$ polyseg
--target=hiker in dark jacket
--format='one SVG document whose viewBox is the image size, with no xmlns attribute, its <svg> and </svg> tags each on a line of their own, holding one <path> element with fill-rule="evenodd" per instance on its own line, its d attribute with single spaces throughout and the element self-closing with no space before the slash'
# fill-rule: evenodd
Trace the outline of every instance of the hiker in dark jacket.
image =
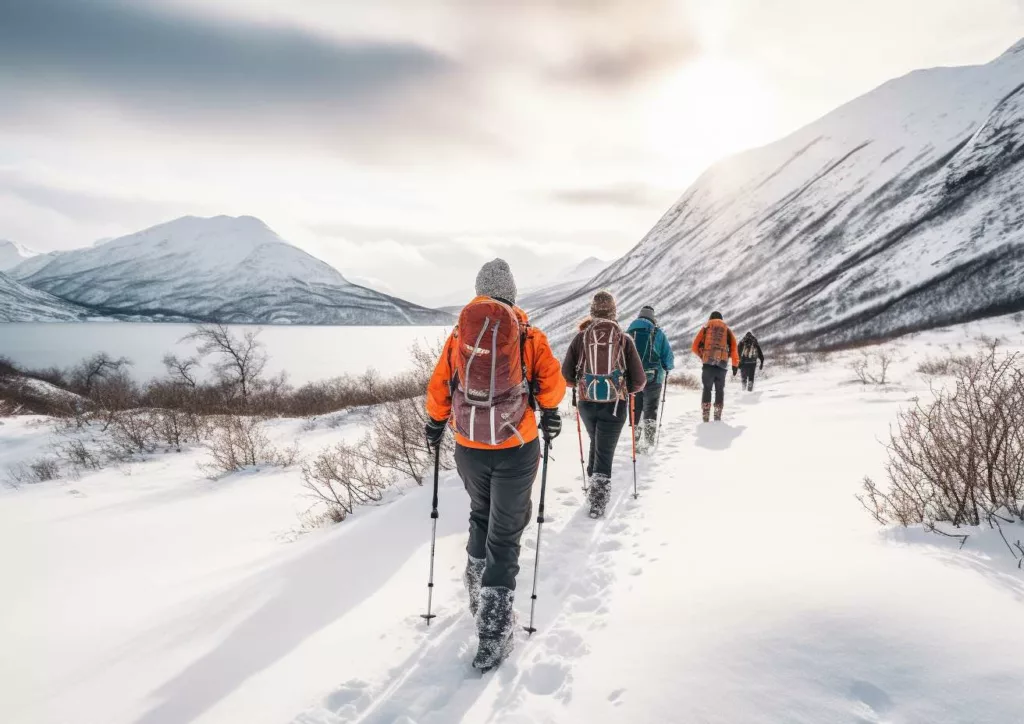
<svg viewBox="0 0 1024 724">
<path fill-rule="evenodd" d="M 757 370 L 758 360 L 763 371 L 764 357 L 761 347 L 752 333 L 748 332 L 739 343 L 739 370 L 741 374 L 741 386 L 747 391 L 753 391 L 755 374 Z M 735 367 L 732 374 L 737 375 Z"/>
<path fill-rule="evenodd" d="M 734 370 L 740 365 L 735 335 L 724 321 L 721 313 L 716 311 L 711 314 L 708 323 L 697 333 L 692 346 L 693 353 L 700 357 L 703 364 L 702 379 L 703 386 L 702 401 L 702 417 L 704 422 L 708 422 L 710 417 L 712 396 L 712 387 L 715 393 L 714 416 L 715 421 L 721 420 L 724 406 L 724 391 L 727 372 L 731 360 Z"/>
<path fill-rule="evenodd" d="M 609 292 L 601 291 L 594 296 L 590 309 L 590 317 L 584 321 L 570 346 L 562 366 L 562 373 L 567 383 L 577 388 L 579 413 L 590 438 L 588 465 L 590 514 L 595 518 L 603 515 L 609 499 L 614 452 L 624 426 L 629 423 L 631 396 L 644 388 L 646 380 L 643 364 L 632 339 L 617 323 L 617 310 L 614 298 Z"/>
<path fill-rule="evenodd" d="M 635 421 L 637 433 L 637 452 L 647 452 L 654 445 L 657 429 L 657 417 L 667 373 L 674 368 L 674 357 L 668 338 L 658 324 L 654 308 L 647 304 L 641 310 L 638 317 L 629 327 L 627 331 L 634 341 L 644 366 L 647 381 L 644 389 L 635 395 Z"/>
</svg>

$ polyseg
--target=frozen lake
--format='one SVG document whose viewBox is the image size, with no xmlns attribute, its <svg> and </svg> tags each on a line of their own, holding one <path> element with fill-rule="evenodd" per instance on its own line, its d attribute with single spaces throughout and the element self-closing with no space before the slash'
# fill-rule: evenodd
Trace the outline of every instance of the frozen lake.
<svg viewBox="0 0 1024 724">
<path fill-rule="evenodd" d="M 409 327 L 273 326 L 253 327 L 232 325 L 232 330 L 238 332 L 250 329 L 260 329 L 260 338 L 270 358 L 267 373 L 272 375 L 285 370 L 294 385 L 348 373 L 359 374 L 373 367 L 386 376 L 410 370 L 409 349 L 415 341 L 432 343 L 447 334 L 448 329 L 441 327 Z M 195 343 L 180 341 L 195 328 L 187 324 L 95 322 L 91 323 L 34 323 L 0 324 L 0 354 L 27 368 L 68 367 L 94 353 L 105 352 L 115 357 L 127 357 L 133 361 L 133 374 L 141 381 L 163 375 L 162 357 L 169 352 L 183 356 L 195 354 Z"/>
</svg>

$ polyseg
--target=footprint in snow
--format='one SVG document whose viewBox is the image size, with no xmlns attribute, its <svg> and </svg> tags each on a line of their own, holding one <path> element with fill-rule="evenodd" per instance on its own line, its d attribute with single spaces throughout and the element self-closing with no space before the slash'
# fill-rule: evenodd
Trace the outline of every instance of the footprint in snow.
<svg viewBox="0 0 1024 724">
<path fill-rule="evenodd" d="M 888 693 L 875 685 L 865 681 L 857 680 L 851 683 L 849 695 L 857 701 L 859 711 L 855 720 L 856 724 L 882 724 L 887 720 L 881 718 L 893 709 L 894 703 Z"/>
<path fill-rule="evenodd" d="M 568 666 L 561 662 L 538 662 L 528 671 L 525 682 L 527 690 L 534 695 L 543 696 L 548 696 L 556 694 L 566 686 L 571 678 Z"/>
<path fill-rule="evenodd" d="M 622 701 L 622 697 L 626 690 L 625 688 L 621 688 L 615 690 L 609 694 L 607 698 L 609 702 L 616 706 L 621 705 Z"/>
</svg>

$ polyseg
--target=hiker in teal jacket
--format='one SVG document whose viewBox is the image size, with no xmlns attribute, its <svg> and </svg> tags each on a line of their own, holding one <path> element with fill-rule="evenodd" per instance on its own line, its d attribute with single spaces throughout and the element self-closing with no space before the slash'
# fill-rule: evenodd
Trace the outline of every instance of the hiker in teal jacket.
<svg viewBox="0 0 1024 724">
<path fill-rule="evenodd" d="M 633 338 L 647 374 L 647 385 L 640 393 L 635 394 L 635 418 L 637 430 L 637 446 L 639 451 L 647 452 L 654 445 L 657 429 L 657 415 L 668 371 L 674 369 L 674 358 L 670 344 L 664 331 L 658 326 L 655 310 L 648 304 L 642 308 L 638 317 L 629 327 L 627 331 Z"/>
</svg>

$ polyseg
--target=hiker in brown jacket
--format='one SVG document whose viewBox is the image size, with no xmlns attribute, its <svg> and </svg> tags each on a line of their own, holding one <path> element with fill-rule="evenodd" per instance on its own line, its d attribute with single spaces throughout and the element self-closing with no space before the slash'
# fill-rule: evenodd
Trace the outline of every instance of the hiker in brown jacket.
<svg viewBox="0 0 1024 724">
<path fill-rule="evenodd" d="M 614 452 L 624 426 L 629 422 L 634 393 L 641 391 L 647 382 L 643 364 L 632 339 L 617 323 L 617 310 L 614 298 L 609 292 L 601 291 L 594 296 L 590 310 L 590 317 L 582 322 L 578 333 L 572 342 L 562 366 L 562 373 L 569 385 L 575 388 L 579 413 L 590 438 L 589 459 L 588 465 L 590 514 L 595 518 L 603 515 L 609 498 Z"/>
</svg>

